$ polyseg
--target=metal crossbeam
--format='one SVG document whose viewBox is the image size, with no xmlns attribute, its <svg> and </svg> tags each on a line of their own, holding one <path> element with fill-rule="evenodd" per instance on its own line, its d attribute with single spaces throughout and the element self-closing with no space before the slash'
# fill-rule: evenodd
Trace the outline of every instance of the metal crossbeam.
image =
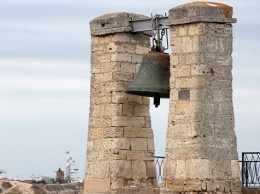
<svg viewBox="0 0 260 194">
<path fill-rule="evenodd" d="M 168 17 L 159 17 L 155 19 L 153 18 L 149 19 L 141 20 L 130 21 L 132 25 L 132 32 L 139 32 L 157 30 L 170 29 L 168 28 L 170 27 L 166 26 L 166 22 L 168 19 Z M 156 24 L 156 22 L 157 23 L 157 27 Z M 157 22 L 156 21 L 157 19 Z"/>
</svg>

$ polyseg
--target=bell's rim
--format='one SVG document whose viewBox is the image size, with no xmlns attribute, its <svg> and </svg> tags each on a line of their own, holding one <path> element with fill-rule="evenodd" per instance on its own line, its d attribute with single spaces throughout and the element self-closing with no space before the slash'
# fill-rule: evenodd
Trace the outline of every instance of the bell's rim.
<svg viewBox="0 0 260 194">
<path fill-rule="evenodd" d="M 129 94 L 148 97 L 153 97 L 155 96 L 155 92 L 156 93 L 160 95 L 160 98 L 169 98 L 170 96 L 170 90 L 166 89 L 163 90 L 161 89 L 157 91 L 155 90 L 151 91 L 147 90 L 132 90 L 126 89 L 125 92 Z"/>
</svg>

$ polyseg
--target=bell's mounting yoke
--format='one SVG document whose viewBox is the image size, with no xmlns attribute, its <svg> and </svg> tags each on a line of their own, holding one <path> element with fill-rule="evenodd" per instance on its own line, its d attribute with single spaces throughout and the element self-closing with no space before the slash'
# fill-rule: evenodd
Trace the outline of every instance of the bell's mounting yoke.
<svg viewBox="0 0 260 194">
<path fill-rule="evenodd" d="M 168 17 L 156 14 L 154 17 L 152 14 L 150 19 L 130 21 L 132 26 L 132 32 L 146 32 L 151 33 L 152 39 L 151 52 L 144 55 L 139 72 L 134 80 L 131 84 L 127 86 L 125 91 L 130 94 L 150 97 L 154 97 L 154 104 L 156 108 L 160 103 L 160 98 L 169 98 L 170 89 L 169 86 L 169 80 L 170 74 L 169 69 L 170 63 L 169 54 L 163 52 L 169 48 L 168 41 L 168 35 L 167 30 L 169 28 L 166 24 Z M 162 45 L 163 37 L 166 33 L 166 40 L 167 46 L 165 47 Z"/>
</svg>

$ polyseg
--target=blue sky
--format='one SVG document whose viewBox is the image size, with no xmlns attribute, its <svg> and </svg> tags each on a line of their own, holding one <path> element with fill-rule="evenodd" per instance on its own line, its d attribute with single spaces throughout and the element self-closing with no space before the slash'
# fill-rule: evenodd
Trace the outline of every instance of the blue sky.
<svg viewBox="0 0 260 194">
<path fill-rule="evenodd" d="M 78 175 L 83 179 L 85 170 L 89 104 L 90 54 L 90 40 L 89 21 L 103 14 L 114 12 L 130 12 L 148 15 L 158 13 L 163 14 L 173 7 L 189 2 L 184 0 L 168 1 L 158 1 L 154 0 L 144 1 L 133 0 L 129 1 L 85 0 L 0 0 L 0 169 L 4 169 L 15 178 L 27 177 L 33 174 L 54 177 L 54 171 L 60 167 L 64 170 L 66 159 L 66 150 L 69 150 L 79 170 Z M 258 51 L 260 50 L 260 14 L 259 10 L 260 0 L 243 1 L 227 0 L 219 2 L 234 6 L 234 17 L 238 19 L 238 23 L 234 25 L 233 79 L 235 120 L 236 124 L 235 130 L 238 138 L 238 148 L 239 154 L 244 151 L 260 151 L 260 143 L 259 139 L 260 133 L 258 121 L 260 116 L 260 60 Z M 164 155 L 165 137 L 167 125 L 168 107 L 168 101 L 164 100 L 158 110 L 151 106 L 152 121 L 155 137 L 156 155 Z"/>
</svg>

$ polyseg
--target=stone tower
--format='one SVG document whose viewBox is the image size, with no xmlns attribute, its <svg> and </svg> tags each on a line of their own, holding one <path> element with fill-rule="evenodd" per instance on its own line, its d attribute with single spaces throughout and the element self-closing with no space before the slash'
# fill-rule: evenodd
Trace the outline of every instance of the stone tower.
<svg viewBox="0 0 260 194">
<path fill-rule="evenodd" d="M 164 166 L 164 179 L 160 193 L 189 192 L 218 192 L 222 193 L 241 192 L 241 185 L 239 173 L 236 136 L 234 130 L 234 117 L 232 97 L 232 24 L 237 21 L 232 16 L 232 7 L 222 4 L 217 3 L 195 2 L 179 6 L 170 10 L 169 13 L 168 25 L 170 26 L 172 55 L 171 53 L 171 72 L 170 85 L 171 93 L 170 97 L 166 149 L 166 156 Z"/>
<path fill-rule="evenodd" d="M 131 33 L 132 29 L 131 25 L 129 21 L 134 20 L 148 18 L 144 16 L 130 13 L 115 13 L 103 15 L 95 19 L 90 22 L 91 34 L 91 80 L 90 103 L 87 155 L 87 162 L 84 189 L 84 193 L 119 193 L 117 192 L 129 193 L 133 186 L 137 190 L 144 193 L 149 191 L 153 192 L 157 185 L 155 164 L 154 163 L 154 145 L 153 132 L 151 128 L 151 120 L 149 110 L 149 98 L 140 96 L 135 96 L 125 93 L 125 87 L 132 81 L 139 69 L 143 54 L 148 52 L 150 48 L 150 36 L 143 33 Z"/>
<path fill-rule="evenodd" d="M 239 176 L 239 171 L 236 136 L 234 129 L 234 115 L 232 97 L 232 23 L 236 23 L 236 19 L 232 18 L 232 7 L 220 3 L 200 2 L 194 2 L 175 7 L 169 11 L 169 17 L 166 23 L 170 27 L 171 38 L 170 43 L 172 52 L 170 58 L 170 99 L 169 104 L 168 127 L 166 137 L 166 148 L 164 168 L 164 179 L 159 193 L 184 193 L 190 194 L 199 192 L 240 193 L 242 185 Z M 147 19 L 148 17 L 130 13 L 114 13 L 101 16 L 90 22 L 91 34 L 91 82 L 86 174 L 85 178 L 84 193 L 158 193 L 154 156 L 154 145 L 149 108 L 149 98 L 127 94 L 124 89 L 135 77 L 140 67 L 142 56 L 150 50 L 150 35 L 141 32 L 133 33 L 130 21 L 134 20 Z"/>
</svg>

